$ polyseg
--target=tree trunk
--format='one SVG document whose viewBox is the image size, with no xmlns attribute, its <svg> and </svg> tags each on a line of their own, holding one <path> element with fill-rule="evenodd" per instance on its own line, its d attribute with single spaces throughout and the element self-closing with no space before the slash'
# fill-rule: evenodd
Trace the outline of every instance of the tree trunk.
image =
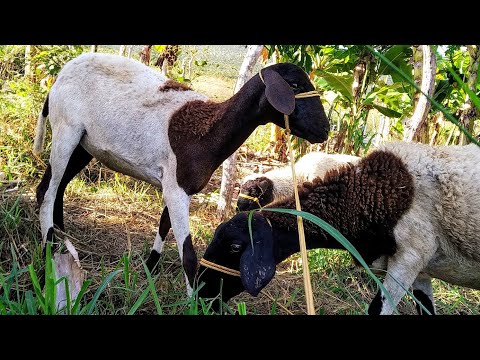
<svg viewBox="0 0 480 360">
<path fill-rule="evenodd" d="M 435 87 L 436 60 L 434 50 L 428 45 L 421 45 L 414 52 L 414 79 L 415 77 L 415 70 L 420 63 L 417 64 L 417 60 L 422 56 L 421 67 L 422 68 L 421 87 L 422 92 L 432 97 Z M 404 141 L 412 142 L 414 138 L 419 136 L 421 128 L 426 124 L 427 117 L 431 107 L 430 101 L 421 93 L 417 92 L 414 98 L 414 112 L 411 118 L 406 121 L 404 133 Z"/>
<path fill-rule="evenodd" d="M 390 140 L 391 119 L 380 113 L 379 117 L 379 121 L 376 133 L 372 142 L 373 147 L 377 147 L 382 144 Z M 393 84 L 393 79 L 392 81 L 391 77 L 387 77 L 386 82 L 387 86 Z"/>
<path fill-rule="evenodd" d="M 133 45 L 128 45 L 127 48 L 127 57 L 130 59 L 131 58 Z"/>
<path fill-rule="evenodd" d="M 126 50 L 126 45 L 120 45 L 119 51 L 119 55 L 121 56 L 125 56 Z"/>
<path fill-rule="evenodd" d="M 30 78 L 32 74 L 31 69 L 31 45 L 26 45 L 25 52 L 25 64 L 24 77 L 26 78 Z"/>
<path fill-rule="evenodd" d="M 231 211 L 232 211 L 231 204 L 236 178 L 236 173 L 237 151 L 235 151 L 232 155 L 223 162 L 222 171 L 222 179 L 220 193 L 220 197 L 217 208 L 217 217 L 220 221 L 224 221 Z M 240 89 L 252 76 L 253 67 L 257 62 L 262 49 L 263 49 L 263 45 L 249 45 L 244 59 L 240 69 L 238 78 L 235 86 L 234 93 L 238 92 Z"/>
<path fill-rule="evenodd" d="M 98 48 L 98 45 L 92 45 L 91 48 L 91 52 L 93 53 L 97 52 Z"/>
<path fill-rule="evenodd" d="M 468 70 L 469 75 L 468 78 L 467 85 L 469 89 L 476 93 L 476 87 L 478 74 L 478 70 L 480 61 L 480 46 L 476 45 L 468 45 L 467 47 L 470 57 L 470 62 Z M 478 114 L 480 110 L 476 108 L 467 93 L 460 117 L 460 121 L 465 128 L 471 133 L 473 133 L 475 119 Z M 470 139 L 467 138 L 463 132 L 460 134 L 459 143 L 463 145 L 470 143 Z"/>
</svg>

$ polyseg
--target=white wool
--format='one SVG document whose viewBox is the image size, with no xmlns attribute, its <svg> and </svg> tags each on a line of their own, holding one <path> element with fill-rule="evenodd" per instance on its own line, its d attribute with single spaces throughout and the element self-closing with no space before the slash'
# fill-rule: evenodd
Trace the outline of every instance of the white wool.
<svg viewBox="0 0 480 360">
<path fill-rule="evenodd" d="M 306 181 L 311 181 L 317 177 L 323 178 L 327 171 L 342 166 L 349 162 L 354 164 L 360 160 L 360 157 L 343 154 L 329 154 L 322 152 L 311 152 L 300 158 L 295 164 L 295 171 L 298 185 Z M 263 174 L 251 174 L 245 177 L 242 181 L 242 185 L 248 181 L 260 177 L 266 177 L 273 182 L 273 199 L 276 200 L 293 194 L 292 178 L 291 165 L 289 164 L 283 167 L 269 171 Z"/>
<path fill-rule="evenodd" d="M 168 138 L 168 126 L 172 114 L 186 103 L 193 100 L 207 100 L 207 96 L 191 91 L 162 92 L 158 90 L 168 79 L 159 73 L 138 62 L 119 56 L 95 53 L 86 53 L 66 64 L 60 73 L 49 94 L 49 116 L 53 135 L 67 125 L 73 126 L 86 135 L 82 138 L 81 145 L 92 155 L 109 168 L 145 181 L 161 187 L 161 174 L 173 167 L 168 158 L 172 152 Z M 107 102 L 102 99 L 115 99 Z"/>
<path fill-rule="evenodd" d="M 423 144 L 399 142 L 384 145 L 379 148 L 391 151 L 402 159 L 414 178 L 414 197 L 412 206 L 396 225 L 394 233 L 397 244 L 397 253 L 388 259 L 387 271 L 408 287 L 415 281 L 419 283 L 418 276 L 423 279 L 422 284 L 425 288 L 425 277 L 435 277 L 457 285 L 480 289 L 480 148 L 474 144 L 463 146 L 441 146 L 433 147 Z M 387 276 L 384 284 L 397 304 L 405 292 L 394 280 Z M 389 303 L 383 302 L 382 315 L 393 312 Z"/>
</svg>

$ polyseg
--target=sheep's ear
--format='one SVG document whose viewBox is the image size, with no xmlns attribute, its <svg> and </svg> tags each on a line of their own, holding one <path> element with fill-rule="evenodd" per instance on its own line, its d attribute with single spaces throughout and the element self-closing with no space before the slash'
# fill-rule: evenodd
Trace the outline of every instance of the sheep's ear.
<svg viewBox="0 0 480 360">
<path fill-rule="evenodd" d="M 273 182 L 269 179 L 265 177 L 261 177 L 259 183 L 260 188 L 264 191 L 266 191 L 271 187 L 272 183 Z"/>
<path fill-rule="evenodd" d="M 251 245 L 243 252 L 240 261 L 240 266 L 241 280 L 245 290 L 253 296 L 257 296 L 261 290 L 268 284 L 275 274 L 276 269 L 276 265 L 273 254 L 273 236 L 271 227 L 264 220 L 265 224 L 260 224 L 260 229 L 256 225 L 253 234 L 253 249 Z"/>
<path fill-rule="evenodd" d="M 269 102 L 275 109 L 284 114 L 289 115 L 294 111 L 295 105 L 295 96 L 293 90 L 290 86 L 276 71 L 267 68 L 262 71 L 262 75 L 266 86 L 265 93 L 266 97 Z"/>
</svg>

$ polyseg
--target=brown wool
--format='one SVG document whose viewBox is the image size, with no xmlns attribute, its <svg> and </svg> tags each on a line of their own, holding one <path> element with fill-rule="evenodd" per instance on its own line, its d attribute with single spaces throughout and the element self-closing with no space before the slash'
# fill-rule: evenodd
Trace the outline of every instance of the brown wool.
<svg viewBox="0 0 480 360">
<path fill-rule="evenodd" d="M 394 225 L 410 206 L 413 198 L 413 179 L 400 158 L 389 152 L 381 151 L 375 151 L 363 159 L 356 165 L 348 165 L 330 171 L 325 175 L 324 179 L 316 178 L 301 185 L 299 192 L 302 210 L 316 215 L 334 226 L 344 235 L 354 237 L 367 230 L 373 224 L 387 224 L 393 228 Z M 290 215 L 268 212 L 263 214 L 278 227 L 290 230 L 296 230 L 297 226 L 296 217 Z M 266 208 L 295 208 L 295 200 L 292 196 L 270 203 Z M 306 220 L 305 227 L 307 235 L 314 235 L 319 232 L 319 228 Z"/>
<path fill-rule="evenodd" d="M 209 101 L 194 100 L 187 103 L 175 112 L 172 116 L 169 127 L 169 136 L 185 138 L 193 137 L 198 138 L 204 137 L 217 122 L 221 119 L 225 112 L 225 108 L 228 107 L 228 102 L 220 103 Z M 195 118 L 195 122 L 191 121 Z"/>
<path fill-rule="evenodd" d="M 166 82 L 162 84 L 159 88 L 159 91 L 165 91 L 172 90 L 181 91 L 185 91 L 192 90 L 188 85 L 180 83 L 176 81 L 172 80 L 167 80 Z"/>
</svg>

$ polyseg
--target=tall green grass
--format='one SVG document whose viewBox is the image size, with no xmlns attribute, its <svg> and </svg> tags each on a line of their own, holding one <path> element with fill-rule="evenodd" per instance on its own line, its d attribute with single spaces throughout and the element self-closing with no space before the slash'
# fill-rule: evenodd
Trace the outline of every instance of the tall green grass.
<svg viewBox="0 0 480 360">
<path fill-rule="evenodd" d="M 141 272 L 134 269 L 131 265 L 131 255 L 124 254 L 116 269 L 104 274 L 102 280 L 98 286 L 93 283 L 92 279 L 85 280 L 76 299 L 70 299 L 68 280 L 64 277 L 57 279 L 55 273 L 55 263 L 51 250 L 51 244 L 46 245 L 45 266 L 36 270 L 32 261 L 27 267 L 20 269 L 13 248 L 11 249 L 13 261 L 11 270 L 7 272 L 0 269 L 0 315 L 95 315 L 116 314 L 133 315 L 139 312 L 145 313 L 145 309 L 149 308 L 148 313 L 159 315 L 170 313 L 188 315 L 212 315 L 217 313 L 212 310 L 213 299 L 209 300 L 198 297 L 198 292 L 202 285 L 194 287 L 192 296 L 187 297 L 183 294 L 172 293 L 159 295 L 155 284 L 159 275 L 153 277 L 144 262 L 141 258 L 142 267 Z M 67 297 L 64 307 L 56 308 L 56 299 L 59 283 L 64 283 Z M 235 314 L 234 310 L 222 302 L 221 314 Z M 165 303 L 165 299 L 177 299 L 171 303 Z M 246 307 L 244 306 L 237 311 L 246 313 Z M 42 287 L 40 278 L 44 278 Z M 153 302 L 153 307 L 148 304 Z"/>
</svg>

